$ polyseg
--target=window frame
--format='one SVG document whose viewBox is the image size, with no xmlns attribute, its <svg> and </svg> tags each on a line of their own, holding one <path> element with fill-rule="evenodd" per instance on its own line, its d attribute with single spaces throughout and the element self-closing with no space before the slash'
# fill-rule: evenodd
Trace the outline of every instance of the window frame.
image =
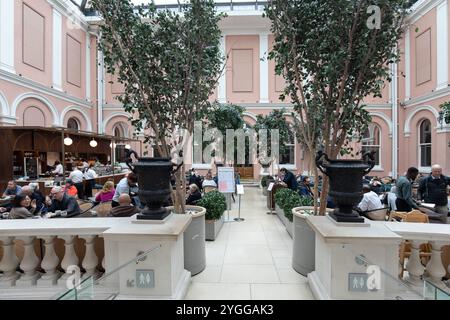
<svg viewBox="0 0 450 320">
<path fill-rule="evenodd" d="M 427 118 L 426 118 L 419 121 L 418 130 L 418 157 L 419 171 L 427 173 L 431 172 L 432 160 L 432 146 L 433 142 L 432 131 L 432 122 Z M 429 127 L 430 141 L 429 143 L 423 142 L 421 141 L 422 135 L 422 127 L 425 122 L 429 122 Z M 422 147 L 426 147 L 429 146 L 430 158 L 430 165 L 428 166 L 423 166 L 422 163 Z"/>
</svg>

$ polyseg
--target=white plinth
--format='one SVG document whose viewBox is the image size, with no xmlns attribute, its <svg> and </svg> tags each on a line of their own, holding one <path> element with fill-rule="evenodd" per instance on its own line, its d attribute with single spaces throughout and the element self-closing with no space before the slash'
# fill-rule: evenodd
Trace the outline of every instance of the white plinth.
<svg viewBox="0 0 450 320">
<path fill-rule="evenodd" d="M 137 224 L 131 223 L 111 228 L 103 234 L 105 241 L 105 268 L 108 273 L 150 249 L 157 248 L 149 254 L 138 264 L 134 262 L 128 265 L 105 280 L 105 285 L 117 288 L 119 293 L 117 299 L 183 299 L 190 282 L 190 273 L 184 269 L 183 233 L 192 220 L 191 215 L 173 215 L 163 224 Z M 146 288 L 137 287 L 136 270 L 153 271 L 154 277 L 154 286 Z"/>
<path fill-rule="evenodd" d="M 355 256 L 363 255 L 373 265 L 390 274 L 395 279 L 398 273 L 398 246 L 402 238 L 390 230 L 381 222 L 367 221 L 371 227 L 358 227 L 338 226 L 326 217 L 311 216 L 307 218 L 307 222 L 316 233 L 315 264 L 315 270 L 308 275 L 308 281 L 311 289 L 316 299 L 333 299 L 362 300 L 385 299 L 391 296 L 397 289 L 397 282 L 381 272 L 380 277 L 380 289 L 376 291 L 354 292 L 349 289 L 349 273 L 368 273 L 367 267 L 356 263 Z"/>
</svg>

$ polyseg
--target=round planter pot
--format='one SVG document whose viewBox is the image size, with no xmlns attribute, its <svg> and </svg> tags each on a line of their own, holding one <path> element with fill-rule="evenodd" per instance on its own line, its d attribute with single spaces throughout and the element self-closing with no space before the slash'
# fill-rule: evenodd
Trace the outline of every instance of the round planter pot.
<svg viewBox="0 0 450 320">
<path fill-rule="evenodd" d="M 307 223 L 306 219 L 309 215 L 304 213 L 306 211 L 310 211 L 314 212 L 314 207 L 298 207 L 292 209 L 293 217 L 293 244 L 292 265 L 295 271 L 305 276 L 309 273 L 315 270 L 315 233 Z M 332 209 L 327 209 L 327 212 L 332 212 Z"/>
<path fill-rule="evenodd" d="M 198 206 L 186 206 L 186 211 L 193 211 L 188 213 L 192 216 L 192 220 L 190 224 L 184 232 L 184 237 L 183 241 L 184 245 L 184 268 L 191 272 L 191 276 L 197 275 L 205 269 L 206 265 L 205 230 L 205 219 L 206 209 Z M 173 207 L 168 207 L 169 210 L 173 210 Z"/>
</svg>

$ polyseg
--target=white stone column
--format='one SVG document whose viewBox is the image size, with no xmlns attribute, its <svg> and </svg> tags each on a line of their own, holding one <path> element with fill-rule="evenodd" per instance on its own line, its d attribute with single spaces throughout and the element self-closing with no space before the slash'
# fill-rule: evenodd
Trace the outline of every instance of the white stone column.
<svg viewBox="0 0 450 320">
<path fill-rule="evenodd" d="M 62 23 L 63 25 L 62 15 L 57 9 L 53 8 L 53 19 L 52 42 L 52 78 L 53 88 L 62 92 L 62 36 L 63 38 L 62 31 Z"/>
<path fill-rule="evenodd" d="M 23 241 L 24 249 L 24 255 L 22 260 L 20 264 L 20 268 L 25 272 L 17 282 L 16 281 L 16 286 L 25 286 L 36 285 L 37 280 L 40 276 L 36 269 L 39 265 L 40 261 L 35 252 L 34 244 L 36 237 L 34 236 L 24 236 L 16 238 Z"/>
<path fill-rule="evenodd" d="M 67 235 L 69 236 L 59 236 L 59 238 L 63 239 L 65 242 L 65 252 L 63 260 L 61 262 L 61 266 L 62 268 L 66 273 L 59 279 L 65 283 L 65 282 L 71 274 L 68 274 L 67 271 L 69 266 L 78 266 L 79 262 L 79 260 L 76 254 L 74 246 L 74 241 L 76 236 L 72 235 Z"/>
<path fill-rule="evenodd" d="M 19 273 L 17 272 L 17 268 L 19 264 L 19 260 L 15 253 L 14 237 L 0 237 L 0 241 L 3 245 L 3 256 L 0 262 L 0 271 L 4 272 L 0 277 L 0 287 L 9 287 L 15 285 L 16 281 L 19 277 Z"/>
<path fill-rule="evenodd" d="M 436 52 L 437 56 L 437 86 L 436 91 L 447 87 L 448 83 L 448 9 L 447 0 L 443 0 L 437 7 L 436 20 L 436 26 L 437 48 Z"/>
<path fill-rule="evenodd" d="M 446 271 L 444 266 L 442 262 L 442 247 L 444 244 L 438 242 L 432 241 L 430 243 L 432 247 L 432 251 L 431 258 L 427 264 L 426 269 L 428 276 L 430 276 L 433 281 L 441 281 L 442 277 L 446 276 Z"/>
<path fill-rule="evenodd" d="M 260 57 L 259 61 L 260 65 L 260 96 L 259 103 L 269 103 L 269 74 L 268 51 L 269 51 L 268 44 L 268 33 L 263 33 L 259 35 L 260 43 L 259 48 L 260 46 Z"/>
<path fill-rule="evenodd" d="M 46 236 L 41 238 L 44 240 L 45 252 L 43 259 L 41 263 L 41 267 L 46 271 L 39 280 L 37 285 L 55 285 L 58 279 L 61 275 L 57 269 L 59 262 L 59 258 L 56 254 L 54 248 L 54 244 L 55 236 Z"/>
<path fill-rule="evenodd" d="M 226 41 L 226 35 L 224 34 L 221 39 L 220 42 L 220 49 L 221 55 L 224 59 L 223 64 L 223 71 L 219 79 L 218 84 L 218 99 L 219 103 L 226 103 L 227 101 L 227 84 L 226 86 L 227 62 Z"/>
<path fill-rule="evenodd" d="M 104 133 L 105 128 L 103 128 L 103 109 L 105 93 L 105 81 L 104 60 L 103 53 L 98 47 L 97 55 L 98 59 L 97 68 L 97 111 L 98 133 L 100 134 Z M 98 46 L 101 40 L 101 35 L 98 35 L 98 41 Z"/>
<path fill-rule="evenodd" d="M 85 249 L 86 249 L 84 258 L 82 262 L 82 266 L 85 270 L 86 272 L 84 276 L 87 277 L 92 276 L 96 277 L 98 273 L 96 269 L 98 264 L 98 258 L 95 252 L 95 248 L 94 246 L 96 237 L 98 237 L 95 235 L 89 235 L 85 236 L 79 236 L 86 240 Z"/>
<path fill-rule="evenodd" d="M 0 69 L 8 72 L 15 73 L 15 65 L 14 61 L 15 55 L 14 49 L 15 43 L 14 31 L 15 19 L 14 0 L 1 0 L 0 3 Z"/>
<path fill-rule="evenodd" d="M 91 101 L 91 36 L 88 31 L 87 33 L 86 31 L 86 100 Z"/>
<path fill-rule="evenodd" d="M 405 81 L 405 100 L 409 100 L 410 99 L 411 91 L 411 69 L 410 48 L 410 28 L 406 28 L 405 35 Z"/>
<path fill-rule="evenodd" d="M 409 241 L 411 245 L 411 253 L 406 266 L 406 270 L 408 271 L 410 280 L 414 283 L 418 283 L 421 281 L 421 277 L 424 273 L 425 268 L 424 267 L 421 262 L 420 255 L 420 242 L 416 240 L 412 241 L 413 240 Z"/>
</svg>

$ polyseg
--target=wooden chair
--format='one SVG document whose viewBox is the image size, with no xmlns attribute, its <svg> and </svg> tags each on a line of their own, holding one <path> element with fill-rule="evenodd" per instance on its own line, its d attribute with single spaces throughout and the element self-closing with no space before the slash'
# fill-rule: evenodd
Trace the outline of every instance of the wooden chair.
<svg viewBox="0 0 450 320">
<path fill-rule="evenodd" d="M 400 279 L 403 279 L 405 268 L 405 258 L 409 258 L 411 254 L 411 244 L 407 239 L 400 244 L 399 259 L 401 270 L 399 275 Z M 423 213 L 418 210 L 414 210 L 408 213 L 402 213 L 403 217 L 402 222 L 417 223 L 430 223 L 427 215 Z M 420 256 L 422 264 L 426 265 L 431 256 L 431 245 L 427 243 L 420 245 Z"/>
<path fill-rule="evenodd" d="M 389 217 L 389 221 L 403 221 L 407 214 L 407 212 L 393 211 L 391 211 Z M 397 220 L 398 219 L 400 220 Z"/>
<path fill-rule="evenodd" d="M 112 207 L 112 203 L 111 201 L 109 202 L 105 202 L 101 203 L 92 209 L 95 210 L 97 212 L 97 216 L 100 217 L 106 217 L 110 215 Z"/>
</svg>

